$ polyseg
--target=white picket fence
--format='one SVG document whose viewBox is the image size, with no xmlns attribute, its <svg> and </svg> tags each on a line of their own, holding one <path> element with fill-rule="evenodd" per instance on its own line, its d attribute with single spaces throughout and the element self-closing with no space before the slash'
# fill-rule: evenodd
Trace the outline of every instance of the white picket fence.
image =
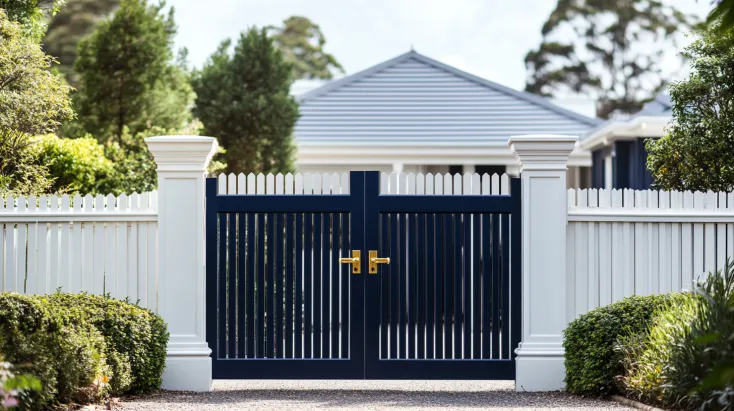
<svg viewBox="0 0 734 411">
<path fill-rule="evenodd" d="M 139 301 L 141 305 L 155 310 L 157 306 L 157 192 L 116 196 L 57 196 L 23 197 L 0 199 L 0 291 L 12 291 L 29 294 L 46 294 L 58 289 L 69 292 L 85 291 L 96 294 L 108 293 L 114 297 Z"/>
<path fill-rule="evenodd" d="M 593 308 L 605 305 L 631 295 L 645 295 L 690 289 L 701 275 L 723 268 L 727 257 L 734 257 L 734 193 L 613 190 L 581 190 L 569 189 L 568 194 L 567 266 L 567 315 L 569 321 Z"/>
<path fill-rule="evenodd" d="M 506 174 L 482 175 L 477 173 L 457 174 L 419 174 L 397 172 L 393 173 L 380 173 L 380 194 L 451 195 L 491 195 L 508 194 L 510 177 Z M 241 174 L 218 175 L 218 194 L 282 194 L 291 195 L 326 194 L 349 194 L 349 173 L 334 173 L 276 174 L 251 174 L 247 175 Z"/>
</svg>

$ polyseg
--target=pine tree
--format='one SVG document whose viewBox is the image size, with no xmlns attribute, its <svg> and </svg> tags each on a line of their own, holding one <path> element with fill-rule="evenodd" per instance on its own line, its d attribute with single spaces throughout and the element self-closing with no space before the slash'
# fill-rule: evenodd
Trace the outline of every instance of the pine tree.
<svg viewBox="0 0 734 411">
<path fill-rule="evenodd" d="M 193 101 L 193 94 L 183 62 L 175 60 L 172 48 L 176 28 L 173 17 L 173 8 L 166 14 L 163 9 L 164 5 L 149 5 L 147 0 L 122 0 L 120 7 L 111 19 L 100 23 L 92 35 L 80 42 L 78 58 L 75 65 L 75 70 L 79 76 L 79 89 L 74 98 L 81 128 L 103 142 L 113 140 L 121 142 L 126 128 L 133 135 L 155 126 L 167 129 L 183 127 L 191 118 L 188 108 Z"/>
<path fill-rule="evenodd" d="M 334 56 L 324 51 L 326 40 L 319 26 L 305 17 L 297 16 L 291 16 L 283 22 L 283 27 L 271 26 L 267 28 L 272 34 L 275 45 L 283 52 L 285 59 L 293 64 L 293 78 L 298 79 L 333 79 L 332 69 L 344 74 L 344 69 Z"/>
<path fill-rule="evenodd" d="M 299 114 L 297 103 L 289 93 L 292 69 L 265 30 L 252 29 L 241 35 L 230 56 L 231 40 L 225 40 L 200 71 L 195 74 L 193 82 L 197 98 L 193 114 L 203 122 L 205 135 L 216 136 L 226 151 L 225 157 L 229 172 L 284 173 L 292 171 L 295 152 L 292 132 Z"/>
</svg>

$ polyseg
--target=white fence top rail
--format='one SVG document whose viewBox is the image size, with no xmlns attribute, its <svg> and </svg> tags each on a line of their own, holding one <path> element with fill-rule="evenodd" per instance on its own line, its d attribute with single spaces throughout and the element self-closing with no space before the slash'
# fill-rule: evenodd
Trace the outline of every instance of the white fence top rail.
<svg viewBox="0 0 734 411">
<path fill-rule="evenodd" d="M 131 221 L 157 221 L 158 217 L 157 205 L 158 199 L 157 191 L 139 194 L 135 193 L 129 196 L 125 194 L 116 197 L 111 194 L 106 196 L 100 195 L 94 197 L 89 194 L 83 197 L 78 194 L 73 196 L 64 195 L 38 196 L 24 196 L 0 198 L 0 222 L 37 222 L 41 221 L 52 222 L 57 221 L 61 222 L 108 221 L 116 222 Z"/>
</svg>

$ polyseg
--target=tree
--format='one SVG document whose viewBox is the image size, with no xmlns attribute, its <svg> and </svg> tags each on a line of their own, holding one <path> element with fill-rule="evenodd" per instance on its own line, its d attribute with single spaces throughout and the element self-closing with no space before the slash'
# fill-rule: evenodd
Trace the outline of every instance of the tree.
<svg viewBox="0 0 734 411">
<path fill-rule="evenodd" d="M 608 118 L 616 113 L 634 113 L 663 89 L 669 81 L 662 71 L 665 66 L 664 58 L 671 44 L 676 45 L 681 32 L 695 27 L 695 17 L 684 14 L 660 0 L 558 0 L 557 6 L 542 27 L 543 40 L 537 49 L 527 53 L 525 63 L 529 73 L 526 83 L 526 91 L 543 96 L 550 97 L 562 92 L 583 93 L 597 98 L 597 117 Z M 572 41 L 559 40 L 561 34 L 576 33 Z"/>
<path fill-rule="evenodd" d="M 270 32 L 275 45 L 283 52 L 285 59 L 293 65 L 293 79 L 333 79 L 332 69 L 344 74 L 344 69 L 334 56 L 324 51 L 326 40 L 319 26 L 315 24 L 305 17 L 293 16 L 285 20 L 282 27 L 270 26 L 266 29 Z"/>
<path fill-rule="evenodd" d="M 26 35 L 20 25 L 9 20 L 4 11 L 0 9 L 0 91 L 0 194 L 30 194 L 44 192 L 52 184 L 47 176 L 44 164 L 39 161 L 37 151 L 30 140 L 30 136 L 52 132 L 59 126 L 60 122 L 73 117 L 73 112 L 69 98 L 70 88 L 48 70 L 49 65 L 53 62 L 52 58 L 44 54 L 39 45 Z"/>
<path fill-rule="evenodd" d="M 734 101 L 734 49 L 730 46 L 734 40 L 732 32 L 721 35 L 717 27 L 685 49 L 691 60 L 691 73 L 688 79 L 673 84 L 670 89 L 673 121 L 669 125 L 666 136 L 658 140 L 647 140 L 648 167 L 658 188 L 668 190 L 733 191 L 734 185 Z"/>
<path fill-rule="evenodd" d="M 147 0 L 122 0 L 120 7 L 111 19 L 100 23 L 93 34 L 80 42 L 75 70 L 79 76 L 79 90 L 75 97 L 75 105 L 83 132 L 91 134 L 103 142 L 114 140 L 122 144 L 122 136 L 126 128 L 134 135 L 153 126 L 167 128 L 181 128 L 191 119 L 189 107 L 193 102 L 194 96 L 185 71 L 185 54 L 181 54 L 176 62 L 172 51 L 173 39 L 176 32 L 172 8 L 167 14 L 163 13 L 164 4 L 149 5 Z"/>
<path fill-rule="evenodd" d="M 0 9 L 4 10 L 10 20 L 18 22 L 23 28 L 23 33 L 35 41 L 40 41 L 46 29 L 46 18 L 55 14 L 60 8 L 64 4 L 65 0 L 0 0 Z"/>
<path fill-rule="evenodd" d="M 197 98 L 193 114 L 203 122 L 205 134 L 217 137 L 226 151 L 225 156 L 228 172 L 283 173 L 292 171 L 295 151 L 292 132 L 299 114 L 297 104 L 289 92 L 292 81 L 290 65 L 268 36 L 266 30 L 251 29 L 246 33 L 242 33 L 234 49 L 234 54 L 230 56 L 231 40 L 225 40 L 200 71 L 195 74 L 193 82 Z"/>
<path fill-rule="evenodd" d="M 51 55 L 57 58 L 59 62 L 58 69 L 72 86 L 76 87 L 78 83 L 77 77 L 73 70 L 74 63 L 77 57 L 77 45 L 83 38 L 92 33 L 97 24 L 112 13 L 120 5 L 120 0 L 69 0 L 50 21 L 43 40 L 43 46 L 47 54 Z"/>
</svg>

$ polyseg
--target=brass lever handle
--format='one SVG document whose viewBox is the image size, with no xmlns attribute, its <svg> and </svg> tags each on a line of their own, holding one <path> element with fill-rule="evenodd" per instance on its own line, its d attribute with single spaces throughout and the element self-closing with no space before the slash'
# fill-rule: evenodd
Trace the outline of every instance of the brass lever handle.
<svg viewBox="0 0 734 411">
<path fill-rule="evenodd" d="M 345 258 L 339 258 L 339 262 L 343 264 L 358 264 L 360 260 L 360 258 L 343 257 Z"/>
<path fill-rule="evenodd" d="M 390 258 L 388 257 L 380 258 L 382 257 L 374 257 L 370 259 L 371 263 L 378 264 L 390 264 Z"/>
<path fill-rule="evenodd" d="M 352 257 L 345 257 L 339 258 L 339 262 L 343 264 L 352 264 L 352 274 L 361 274 L 361 250 L 352 250 Z"/>
</svg>

